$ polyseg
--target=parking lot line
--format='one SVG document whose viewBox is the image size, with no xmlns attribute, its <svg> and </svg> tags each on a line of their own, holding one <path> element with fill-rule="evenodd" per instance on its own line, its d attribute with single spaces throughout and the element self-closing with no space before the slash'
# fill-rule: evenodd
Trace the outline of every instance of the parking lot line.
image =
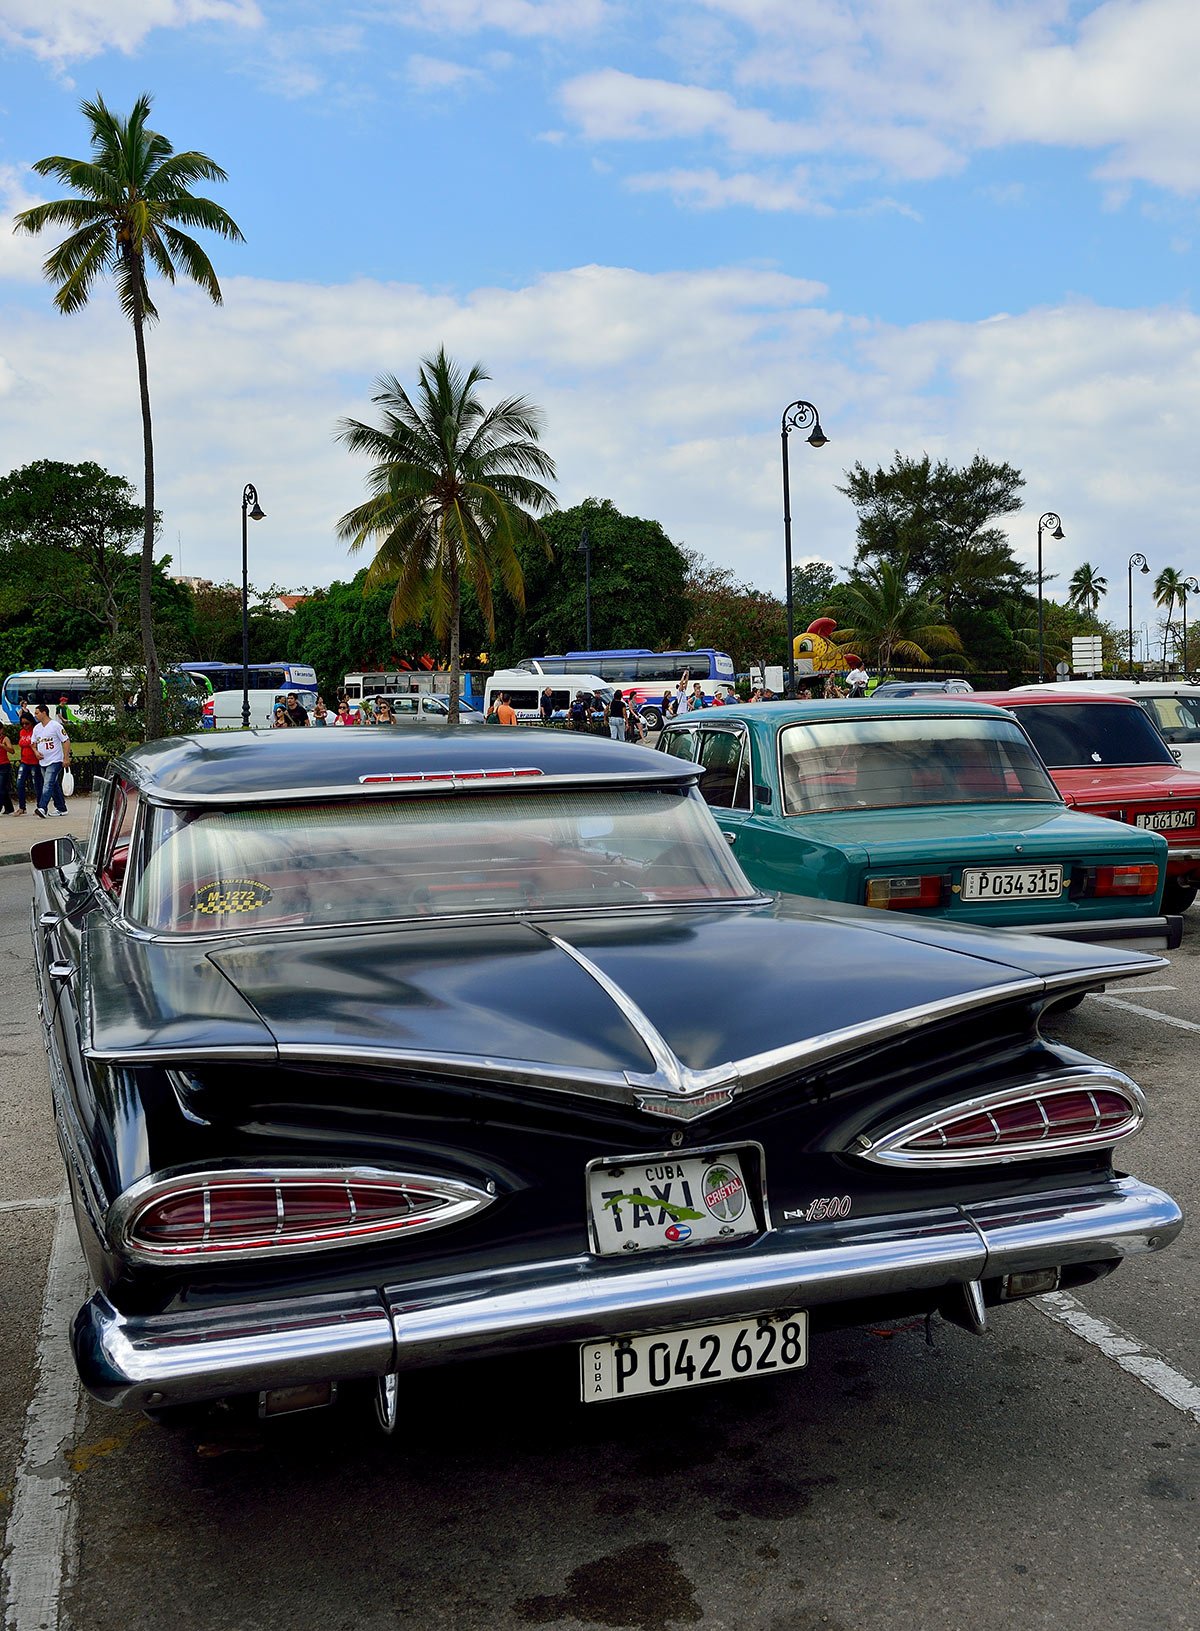
<svg viewBox="0 0 1200 1631">
<path fill-rule="evenodd" d="M 1193 1032 L 1200 1032 L 1200 1023 L 1195 1022 L 1120 998 L 1093 993 L 1090 1000 L 1137 1014 L 1141 1016 L 1160 1021 L 1165 1024 Z"/>
<path fill-rule="evenodd" d="M 0 1213 L 25 1210 L 42 1210 L 51 1208 L 62 1204 L 62 1197 L 34 1197 L 0 1202 Z"/>
<path fill-rule="evenodd" d="M 87 1290 L 87 1272 L 76 1237 L 71 1209 L 63 1196 L 59 1204 L 49 1262 L 35 1357 L 35 1382 L 26 1417 L 6 1537 L 7 1610 L 5 1619 L 6 1631 L 61 1631 L 63 1581 L 73 1576 L 77 1541 L 74 1496 L 66 1455 L 74 1437 L 82 1399 L 67 1336 L 71 1321 Z"/>
<path fill-rule="evenodd" d="M 1044 1295 L 1034 1300 L 1034 1306 L 1047 1317 L 1066 1327 L 1178 1410 L 1200 1425 L 1200 1387 L 1129 1335 L 1107 1321 L 1087 1311 L 1069 1294 L 1058 1292 Z"/>
</svg>

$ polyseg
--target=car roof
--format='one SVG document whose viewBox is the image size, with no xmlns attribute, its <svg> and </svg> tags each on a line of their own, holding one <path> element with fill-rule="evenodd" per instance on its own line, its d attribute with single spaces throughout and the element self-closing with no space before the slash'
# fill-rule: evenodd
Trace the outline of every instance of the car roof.
<svg viewBox="0 0 1200 1631">
<path fill-rule="evenodd" d="M 465 733 L 453 727 L 429 727 L 413 733 L 367 726 L 347 730 L 229 731 L 166 739 L 132 749 L 114 761 L 114 770 L 130 779 L 150 802 L 177 807 L 293 802 L 329 798 L 470 791 L 504 791 L 613 783 L 683 788 L 698 781 L 701 767 L 651 750 L 591 735 L 509 727 Z"/>
<path fill-rule="evenodd" d="M 1200 698 L 1200 684 L 1181 681 L 1152 681 L 1086 680 L 1073 682 L 1065 681 L 1047 687 L 1025 686 L 1013 689 L 1026 693 L 1045 689 L 1054 691 L 1060 696 L 1112 695 L 1137 699 L 1180 695 Z"/>
<path fill-rule="evenodd" d="M 823 721 L 854 718 L 971 717 L 996 718 L 999 710 L 994 704 L 981 704 L 978 694 L 941 693 L 910 698 L 854 699 L 833 698 L 804 701 L 769 701 L 760 703 L 727 705 L 718 710 L 704 710 L 703 715 L 692 713 L 669 722 L 663 729 L 676 729 L 692 724 L 717 725 L 726 720 L 743 720 L 756 723 L 786 723 Z"/>
<path fill-rule="evenodd" d="M 989 693 L 975 693 L 976 697 L 1000 707 L 1070 703 L 1084 705 L 1116 704 L 1137 707 L 1135 699 L 1108 692 L 1102 693 L 1066 694 L 1063 690 L 1046 687 L 1032 690 Z"/>
</svg>

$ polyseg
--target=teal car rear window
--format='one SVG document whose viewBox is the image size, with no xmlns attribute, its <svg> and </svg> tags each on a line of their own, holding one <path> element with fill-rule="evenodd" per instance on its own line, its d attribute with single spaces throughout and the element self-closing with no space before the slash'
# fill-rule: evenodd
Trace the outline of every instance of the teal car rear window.
<svg viewBox="0 0 1200 1631">
<path fill-rule="evenodd" d="M 784 814 L 793 815 L 840 810 L 1021 801 L 1061 803 L 1061 797 L 1027 737 L 1015 722 L 1004 719 L 922 717 L 825 721 L 787 725 L 780 731 L 780 759 Z"/>
</svg>

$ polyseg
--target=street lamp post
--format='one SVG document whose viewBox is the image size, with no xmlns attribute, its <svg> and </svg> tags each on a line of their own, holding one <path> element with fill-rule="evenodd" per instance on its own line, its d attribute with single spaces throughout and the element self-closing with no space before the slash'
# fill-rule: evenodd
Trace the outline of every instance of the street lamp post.
<svg viewBox="0 0 1200 1631">
<path fill-rule="evenodd" d="M 1038 656 L 1039 684 L 1044 683 L 1045 675 L 1044 656 L 1043 554 L 1042 540 L 1044 530 L 1054 539 L 1061 540 L 1065 537 L 1059 516 L 1053 512 L 1046 512 L 1039 518 L 1037 541 L 1037 591 L 1038 613 Z"/>
<path fill-rule="evenodd" d="M 1150 570 L 1145 556 L 1140 552 L 1136 552 L 1130 556 L 1128 566 L 1128 665 L 1129 679 L 1133 678 L 1134 661 L 1133 656 L 1133 573 L 1136 565 L 1144 576 Z"/>
<path fill-rule="evenodd" d="M 243 690 L 242 711 L 242 727 L 247 730 L 250 725 L 249 680 L 248 570 L 247 533 L 247 518 L 258 520 L 265 518 L 265 512 L 261 509 L 255 487 L 248 483 L 244 489 L 242 503 L 242 581 L 241 606 Z"/>
<path fill-rule="evenodd" d="M 582 530 L 580 538 L 579 549 L 585 560 L 585 625 L 586 631 L 585 648 L 590 652 L 592 648 L 592 619 L 590 573 L 591 551 L 588 528 L 585 526 Z"/>
<path fill-rule="evenodd" d="M 1182 592 L 1180 596 L 1182 620 L 1182 661 L 1183 679 L 1187 681 L 1188 669 L 1187 646 L 1187 616 L 1186 609 L 1188 592 L 1200 593 L 1200 584 L 1194 576 L 1184 577 L 1181 586 Z"/>
<path fill-rule="evenodd" d="M 785 555 L 787 647 L 787 696 L 795 697 L 794 609 L 792 574 L 792 549 L 788 437 L 790 430 L 812 429 L 806 439 L 809 445 L 815 448 L 825 446 L 828 440 L 822 429 L 817 409 L 809 401 L 797 400 L 784 411 L 781 423 L 781 438 Z"/>
</svg>

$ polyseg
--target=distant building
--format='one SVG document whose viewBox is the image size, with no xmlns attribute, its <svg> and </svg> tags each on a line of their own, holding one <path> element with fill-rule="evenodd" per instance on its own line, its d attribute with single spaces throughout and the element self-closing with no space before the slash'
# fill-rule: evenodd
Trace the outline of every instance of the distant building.
<svg viewBox="0 0 1200 1631">
<path fill-rule="evenodd" d="M 195 592 L 210 590 L 214 587 L 213 581 L 206 578 L 186 575 L 173 575 L 171 581 L 186 585 Z"/>
<path fill-rule="evenodd" d="M 291 614 L 310 597 L 302 594 L 284 594 L 275 597 L 268 602 L 268 609 L 279 612 Z"/>
</svg>

